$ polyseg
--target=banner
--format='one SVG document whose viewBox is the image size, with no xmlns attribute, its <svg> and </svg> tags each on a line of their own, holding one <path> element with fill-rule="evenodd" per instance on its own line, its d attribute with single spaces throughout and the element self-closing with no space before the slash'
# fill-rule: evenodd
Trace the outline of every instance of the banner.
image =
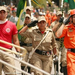
<svg viewBox="0 0 75 75">
<path fill-rule="evenodd" d="M 26 8 L 26 2 L 27 4 L 26 0 L 20 0 L 17 8 L 17 16 L 19 17 L 18 20 L 17 24 L 16 27 L 17 25 L 17 29 L 19 32 L 22 28 L 24 24 L 25 17 L 26 11 L 25 12 Z M 21 37 L 18 33 L 18 37 L 20 41 Z"/>
<path fill-rule="evenodd" d="M 65 0 L 63 1 L 69 3 L 69 5 L 70 9 L 75 9 L 75 0 Z"/>
</svg>

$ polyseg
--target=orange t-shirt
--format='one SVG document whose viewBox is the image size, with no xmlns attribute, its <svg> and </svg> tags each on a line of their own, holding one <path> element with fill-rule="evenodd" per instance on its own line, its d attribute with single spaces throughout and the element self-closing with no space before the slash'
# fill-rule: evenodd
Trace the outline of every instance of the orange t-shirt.
<svg viewBox="0 0 75 75">
<path fill-rule="evenodd" d="M 46 14 L 45 17 L 46 21 L 50 27 L 52 20 L 52 16 L 50 14 Z"/>
<path fill-rule="evenodd" d="M 64 38 L 64 46 L 67 48 L 75 48 L 75 26 L 74 28 L 73 24 L 71 24 L 69 25 L 64 27 L 63 31 L 61 36 L 57 38 L 65 37 Z"/>
<path fill-rule="evenodd" d="M 57 19 L 56 15 L 52 16 L 52 22 L 56 21 Z"/>
</svg>

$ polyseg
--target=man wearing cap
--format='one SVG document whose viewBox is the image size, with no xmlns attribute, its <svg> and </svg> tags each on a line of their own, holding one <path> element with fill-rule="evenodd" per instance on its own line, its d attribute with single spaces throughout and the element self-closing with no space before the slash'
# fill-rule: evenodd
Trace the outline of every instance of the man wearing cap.
<svg viewBox="0 0 75 75">
<path fill-rule="evenodd" d="M 15 24 L 11 22 L 6 19 L 7 15 L 7 10 L 4 6 L 0 6 L 0 40 L 6 41 L 7 42 L 12 43 L 12 39 L 14 44 L 19 46 L 19 42 L 17 34 L 18 32 Z M 1 63 L 0 64 L 0 75 L 2 75 L 2 68 L 5 74 L 6 75 L 15 75 L 15 70 L 12 68 L 8 66 Z M 10 57 L 1 53 L 0 54 L 0 59 L 8 63 L 9 64 L 14 65 L 14 59 L 13 59 Z M 12 50 L 12 46 L 6 44 L 0 43 L 0 46 L 8 49 Z M 17 50 L 15 51 L 20 52 L 20 49 L 18 48 L 15 49 Z M 13 54 L 9 52 L 5 52 L 7 53 L 12 55 Z"/>
<path fill-rule="evenodd" d="M 61 19 L 62 13 L 61 11 L 58 11 L 56 17 L 57 15 L 57 17 L 56 21 L 52 22 L 50 28 L 53 30 L 54 34 L 55 35 L 55 33 L 61 25 L 63 21 L 62 17 Z M 60 42 L 60 39 L 55 36 L 55 37 L 58 49 L 58 53 L 60 49 L 61 40 Z M 55 59 L 54 64 L 56 67 L 56 68 L 57 73 L 59 68 L 58 65 L 58 60 L 56 60 Z M 56 28 L 54 27 L 57 26 Z"/>
<path fill-rule="evenodd" d="M 60 71 L 65 75 L 69 75 L 67 73 L 67 59 L 66 58 L 67 50 L 64 46 L 61 52 L 61 57 L 60 61 L 61 63 L 61 67 Z M 67 14 L 65 14 L 64 21 L 70 16 L 71 9 L 70 11 L 69 9 Z M 72 19 L 70 17 L 70 21 L 67 25 L 71 24 L 72 23 Z"/>
<path fill-rule="evenodd" d="M 50 28 L 53 30 L 54 33 L 54 35 L 55 33 L 58 29 L 63 21 L 63 19 L 61 19 L 61 16 L 62 16 L 62 12 L 60 11 L 57 12 L 57 20 L 51 23 L 51 25 Z M 60 42 L 58 38 L 56 38 L 56 36 L 55 36 L 56 41 L 58 45 L 58 50 L 60 48 Z M 55 27 L 58 24 L 58 26 L 55 28 Z M 59 23 L 59 24 L 58 23 Z"/>
<path fill-rule="evenodd" d="M 60 71 L 63 72 L 64 75 L 67 75 L 67 62 L 66 58 L 67 50 L 64 46 L 61 52 L 61 57 L 60 61 L 61 63 L 61 67 Z M 71 10 L 69 10 L 67 15 L 65 14 L 64 22 L 68 17 L 72 14 L 70 14 Z M 69 25 L 72 23 L 72 18 L 70 18 L 68 23 L 66 24 Z M 61 32 L 63 28 L 62 28 L 60 32 L 61 34 Z"/>
<path fill-rule="evenodd" d="M 21 36 L 21 41 L 20 46 L 24 47 L 27 51 L 28 52 L 27 55 L 26 54 L 23 58 L 23 61 L 27 61 L 28 55 L 32 49 L 32 38 L 27 37 L 23 36 Z M 24 26 L 25 26 L 30 23 L 31 23 L 31 18 L 29 14 L 27 14 L 25 15 L 25 19 Z M 21 64 L 21 69 L 24 70 L 25 66 L 24 64 Z M 30 28 L 26 31 L 31 31 L 33 29 L 31 28 Z M 20 51 L 23 53 L 22 51 L 24 50 Z M 29 70 L 28 71 L 29 73 Z"/>
<path fill-rule="evenodd" d="M 52 21 L 52 17 L 49 11 L 47 9 L 45 17 L 46 18 L 47 26 L 50 27 Z"/>
<path fill-rule="evenodd" d="M 67 20 L 65 20 L 64 24 L 62 24 L 62 26 L 58 29 L 58 31 L 56 32 L 56 35 L 58 38 L 61 38 L 64 37 L 64 45 L 67 50 L 67 55 L 66 55 L 66 58 L 67 58 L 67 73 L 68 75 L 74 75 L 75 74 L 75 9 L 74 9 L 71 11 L 71 15 L 67 18 Z M 69 19 L 72 18 L 72 23 L 71 24 L 68 24 L 69 23 Z M 68 25 L 67 24 L 68 24 Z"/>
<path fill-rule="evenodd" d="M 29 14 L 31 17 L 31 21 L 34 21 L 35 19 L 32 13 L 32 9 L 33 11 L 32 7 L 28 6 L 26 8 L 26 14 Z"/>
<path fill-rule="evenodd" d="M 53 31 L 56 31 L 55 27 L 54 29 L 53 27 L 58 23 L 60 18 L 61 18 L 62 14 L 61 10 L 60 12 L 59 10 L 56 15 L 57 18 L 56 21 L 52 22 L 50 27 L 53 28 Z"/>
<path fill-rule="evenodd" d="M 27 6 L 26 9 L 26 14 L 29 14 L 31 17 L 31 10 L 32 10 L 30 6 Z"/>
<path fill-rule="evenodd" d="M 47 32 L 48 31 L 49 31 L 48 35 L 46 37 L 42 42 L 38 48 L 36 50 L 32 56 L 30 60 L 30 63 L 39 68 L 44 70 L 45 71 L 49 73 L 51 72 L 52 64 L 52 54 L 53 52 L 55 56 L 57 53 L 56 47 L 56 43 L 52 30 L 47 28 L 46 25 L 46 20 L 44 16 L 41 16 L 37 19 L 39 20 L 34 23 L 37 23 L 38 27 L 38 29 L 35 29 L 31 32 L 27 32 L 28 27 L 32 27 L 36 25 L 30 24 L 29 24 L 22 29 L 19 33 L 23 36 L 32 37 L 32 43 L 33 49 L 36 48 L 36 47 L 45 36 Z M 34 72 L 34 75 L 46 75 L 36 70 L 32 69 L 31 68 L 31 72 Z"/>
<path fill-rule="evenodd" d="M 56 21 L 57 19 L 56 13 L 53 13 L 52 16 L 52 22 Z"/>
</svg>

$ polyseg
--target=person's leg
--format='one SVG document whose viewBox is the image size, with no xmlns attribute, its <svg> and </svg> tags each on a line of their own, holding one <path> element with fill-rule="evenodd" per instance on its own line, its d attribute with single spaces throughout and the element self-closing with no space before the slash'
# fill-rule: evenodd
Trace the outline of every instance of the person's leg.
<svg viewBox="0 0 75 75">
<path fill-rule="evenodd" d="M 52 58 L 51 56 L 49 59 L 43 61 L 43 70 L 49 73 L 51 73 L 52 65 L 52 61 L 53 63 Z M 45 75 L 44 73 L 43 75 Z"/>
<path fill-rule="evenodd" d="M 15 73 L 16 73 L 16 70 L 6 65 L 4 65 L 3 70 L 5 74 L 5 75 L 16 75 Z M 13 66 L 15 66 L 15 62 L 14 59 L 6 55 L 3 56 L 3 60 L 9 64 Z M 13 54 L 9 53 L 10 55 L 13 55 Z M 8 52 L 7 52 L 8 53 Z"/>
<path fill-rule="evenodd" d="M 67 72 L 67 66 L 65 66 L 64 68 L 63 66 L 63 71 L 64 75 L 68 75 Z"/>
<path fill-rule="evenodd" d="M 60 72 L 63 73 L 63 71 L 62 62 L 60 65 Z"/>
<path fill-rule="evenodd" d="M 21 69 L 24 70 L 25 66 L 21 66 Z M 20 74 L 23 75 L 23 74 L 24 73 Z"/>
<path fill-rule="evenodd" d="M 30 70 L 31 69 L 28 65 L 28 73 L 31 73 Z"/>
<path fill-rule="evenodd" d="M 42 69 L 42 63 L 41 59 L 38 59 L 40 58 L 36 56 L 38 55 L 33 55 L 33 56 L 30 61 L 31 64 L 38 68 Z M 34 72 L 34 75 L 44 75 L 39 71 L 31 68 L 31 73 Z"/>
</svg>

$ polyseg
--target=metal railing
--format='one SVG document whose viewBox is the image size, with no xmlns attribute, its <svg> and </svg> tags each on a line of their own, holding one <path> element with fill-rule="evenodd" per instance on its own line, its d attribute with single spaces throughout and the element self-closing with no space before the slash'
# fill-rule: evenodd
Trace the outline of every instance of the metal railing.
<svg viewBox="0 0 75 75">
<path fill-rule="evenodd" d="M 19 61 L 19 62 L 29 66 L 32 68 L 33 68 L 47 75 L 51 75 L 49 73 L 45 71 L 34 66 L 26 62 L 12 56 L 6 52 L 5 52 L 1 50 L 6 50 L 6 51 L 17 54 L 22 55 L 20 54 L 16 52 L 16 53 L 13 51 L 13 52 L 10 50 L 0 46 L 0 50 L 1 48 L 0 52 L 18 61 Z M 32 75 L 28 73 L 17 68 L 7 63 L 2 60 L 0 60 L 0 62 L 9 66 L 25 74 L 30 75 Z M 24 50 L 26 50 L 24 48 L 13 44 L 11 44 L 2 40 L 0 40 L 0 42 L 14 46 L 18 48 L 18 47 Z"/>
</svg>

